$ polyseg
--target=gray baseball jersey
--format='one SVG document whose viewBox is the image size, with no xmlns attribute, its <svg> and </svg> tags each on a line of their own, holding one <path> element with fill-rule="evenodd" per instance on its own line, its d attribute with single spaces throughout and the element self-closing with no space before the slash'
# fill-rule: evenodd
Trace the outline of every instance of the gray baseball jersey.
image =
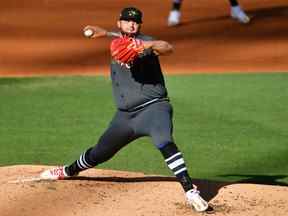
<svg viewBox="0 0 288 216">
<path fill-rule="evenodd" d="M 112 59 L 111 66 L 111 76 L 114 96 L 117 108 L 121 110 L 128 111 L 142 104 L 144 104 L 154 99 L 165 98 L 167 97 L 167 92 L 166 88 L 158 57 L 153 53 L 152 49 L 146 49 L 133 63 L 130 67 L 125 66 L 127 65 L 122 65 L 113 60 Z M 152 40 L 152 38 L 145 35 L 139 34 L 137 38 L 145 41 Z"/>
<path fill-rule="evenodd" d="M 173 127 L 172 121 L 173 109 L 167 97 L 167 92 L 159 61 L 158 56 L 153 53 L 152 49 L 147 49 L 128 67 L 112 60 L 111 65 L 111 76 L 114 96 L 117 108 L 118 108 L 109 126 L 100 138 L 97 144 L 89 150 L 91 164 L 97 165 L 109 159 L 124 146 L 136 139 L 143 136 L 147 136 L 151 137 L 154 144 L 158 149 L 169 143 L 174 143 L 172 135 Z M 152 40 L 152 38 L 144 35 L 138 35 L 137 38 L 143 40 Z"/>
</svg>

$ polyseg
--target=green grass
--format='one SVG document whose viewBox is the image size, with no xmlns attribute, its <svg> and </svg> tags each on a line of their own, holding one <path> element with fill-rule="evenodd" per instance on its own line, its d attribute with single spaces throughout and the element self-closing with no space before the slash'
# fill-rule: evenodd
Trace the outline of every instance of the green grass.
<svg viewBox="0 0 288 216">
<path fill-rule="evenodd" d="M 232 74 L 172 76 L 166 77 L 167 86 L 174 109 L 174 134 L 176 142 L 183 153 L 190 172 L 194 178 L 200 178 L 228 180 L 239 180 L 247 178 L 268 178 L 288 183 L 288 87 L 288 73 L 269 73 L 267 74 Z M 73 162 L 85 150 L 96 143 L 98 138 L 106 128 L 115 110 L 110 81 L 108 77 L 76 77 L 16 78 L 0 78 L 0 132 L 1 136 L 0 145 L 0 165 L 25 164 L 48 164 L 53 165 Z M 120 151 L 113 159 L 99 166 L 104 168 L 137 171 L 159 174 L 170 174 L 160 154 L 151 143 L 149 138 L 141 138 Z"/>
</svg>

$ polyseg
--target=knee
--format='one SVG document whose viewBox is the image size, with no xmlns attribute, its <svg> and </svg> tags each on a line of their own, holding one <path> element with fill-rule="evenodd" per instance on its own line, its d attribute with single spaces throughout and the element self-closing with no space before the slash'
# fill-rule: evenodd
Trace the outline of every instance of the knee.
<svg viewBox="0 0 288 216">
<path fill-rule="evenodd" d="M 155 135 L 155 134 L 151 136 L 153 141 L 154 145 L 159 149 L 165 148 L 167 146 L 172 145 L 174 144 L 173 137 L 169 134 L 165 133 L 165 134 L 158 133 L 158 134 Z"/>
<path fill-rule="evenodd" d="M 157 145 L 157 147 L 160 151 L 164 157 L 165 158 L 167 158 L 173 155 L 178 152 L 179 152 L 179 151 L 175 143 L 173 142 L 165 142 L 167 143 L 163 143 L 159 145 Z"/>
</svg>

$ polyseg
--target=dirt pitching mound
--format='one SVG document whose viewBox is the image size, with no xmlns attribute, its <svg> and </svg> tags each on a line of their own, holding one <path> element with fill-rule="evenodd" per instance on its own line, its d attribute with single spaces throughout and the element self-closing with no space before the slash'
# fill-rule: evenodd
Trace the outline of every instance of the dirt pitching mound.
<svg viewBox="0 0 288 216">
<path fill-rule="evenodd" d="M 173 216 L 177 215 L 186 216 L 200 215 L 191 210 L 185 203 L 184 195 L 180 186 L 175 180 L 175 178 L 163 176 L 149 176 L 139 173 L 94 169 L 82 172 L 80 176 L 67 180 L 50 182 L 34 179 L 42 171 L 49 167 L 24 165 L 22 166 L 0 167 L 1 172 L 0 183 L 0 208 L 1 216 L 32 216 L 36 215 L 55 216 L 89 216 L 93 215 L 110 216 L 133 216 L 152 216 L 154 215 Z M 246 184 L 232 184 L 228 185 L 224 183 L 197 180 L 197 184 L 201 187 L 202 192 L 202 196 L 209 200 L 214 209 L 213 215 L 218 216 L 230 215 L 228 216 L 253 215 L 269 216 L 273 215 L 282 216 L 287 215 L 288 209 L 288 187 Z"/>
</svg>

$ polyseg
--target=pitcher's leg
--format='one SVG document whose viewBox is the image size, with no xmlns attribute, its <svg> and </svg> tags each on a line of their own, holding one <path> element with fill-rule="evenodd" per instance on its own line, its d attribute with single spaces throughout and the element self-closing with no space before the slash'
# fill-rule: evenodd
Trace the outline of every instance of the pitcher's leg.
<svg viewBox="0 0 288 216">
<path fill-rule="evenodd" d="M 231 10 L 230 8 L 230 11 L 231 17 L 239 22 L 243 24 L 248 24 L 250 22 L 250 18 L 244 11 L 239 4 L 237 0 L 229 0 Z"/>
<path fill-rule="evenodd" d="M 181 12 L 181 10 L 182 0 L 173 0 L 172 3 L 172 7 L 168 17 L 168 26 L 176 26 L 180 24 Z"/>
<path fill-rule="evenodd" d="M 149 133 L 155 145 L 161 152 L 168 167 L 174 174 L 178 180 L 182 187 L 185 193 L 188 202 L 195 210 L 200 212 L 208 210 L 208 203 L 201 197 L 199 193 L 200 193 L 192 182 L 191 178 L 189 175 L 187 167 L 182 154 L 174 142 L 172 137 L 173 129 L 173 124 L 172 120 L 173 112 L 172 106 L 167 102 L 162 102 L 151 106 L 144 116 L 141 117 L 145 119 L 141 125 L 146 125 L 146 128 L 149 128 Z M 147 122 L 151 122 L 148 126 Z"/>
<path fill-rule="evenodd" d="M 186 197 L 188 204 L 196 210 L 196 211 L 201 212 L 206 211 L 209 207 L 207 202 L 200 196 L 200 191 L 198 191 L 196 186 L 192 183 L 191 177 L 189 176 L 187 168 L 182 154 L 174 143 L 168 143 L 160 147 L 158 144 L 159 149 L 163 156 L 169 168 L 174 174 L 175 175 L 182 186 L 182 187 L 185 192 Z"/>
<path fill-rule="evenodd" d="M 188 173 L 186 165 L 182 154 L 174 143 L 168 143 L 162 146 L 159 146 L 159 149 L 163 156 L 166 163 L 168 167 L 174 174 L 182 185 L 184 191 L 186 192 L 194 188 L 192 181 Z"/>
<path fill-rule="evenodd" d="M 117 124 L 113 124 L 108 128 L 100 138 L 98 142 L 95 146 L 90 148 L 80 155 L 80 158 L 73 163 L 65 169 L 68 175 L 72 176 L 82 171 L 96 166 L 110 159 L 123 147 L 134 139 L 134 134 L 132 129 L 122 124 L 121 125 Z"/>
<path fill-rule="evenodd" d="M 66 177 L 77 175 L 78 173 L 82 171 L 93 167 L 108 160 L 112 157 L 123 147 L 130 142 L 136 138 L 133 130 L 129 125 L 129 119 L 125 113 L 117 112 L 110 124 L 110 125 L 100 138 L 98 142 L 95 146 L 88 149 L 82 154 L 80 156 L 78 160 L 74 161 L 71 165 L 67 166 L 63 166 L 50 169 L 43 172 L 40 175 L 41 178 L 47 180 L 55 180 L 62 179 Z"/>
<path fill-rule="evenodd" d="M 237 0 L 229 0 L 229 2 L 232 8 L 234 6 L 238 6 L 239 5 Z"/>
</svg>

